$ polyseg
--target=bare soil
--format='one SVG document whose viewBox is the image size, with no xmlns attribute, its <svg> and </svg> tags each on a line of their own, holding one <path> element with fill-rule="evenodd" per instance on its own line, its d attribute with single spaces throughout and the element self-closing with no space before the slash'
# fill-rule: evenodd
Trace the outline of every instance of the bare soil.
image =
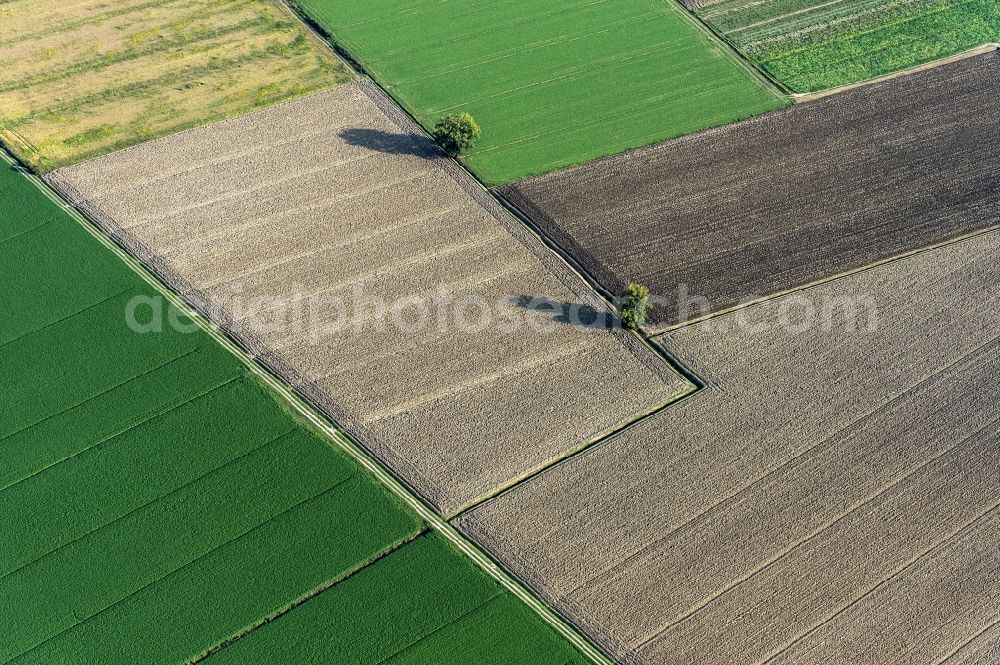
<svg viewBox="0 0 1000 665">
<path fill-rule="evenodd" d="M 654 311 L 650 327 L 658 330 L 761 297 L 776 294 L 1000 223 L 1000 129 L 991 111 L 1000 101 L 1000 55 L 991 53 L 846 92 L 740 123 L 502 188 L 498 192 L 525 213 L 613 295 L 631 281 L 643 282 L 664 302 Z M 687 308 L 682 293 L 707 298 L 707 306 L 692 300 Z"/>
<path fill-rule="evenodd" d="M 1000 607 L 996 577 L 1000 572 L 1000 419 L 1000 232 L 994 231 L 667 334 L 661 343 L 691 366 L 707 384 L 703 390 L 460 517 L 461 526 L 623 662 L 639 664 L 759 662 L 780 654 L 775 662 L 894 663 L 936 661 L 959 649 L 978 654 L 996 648 L 996 638 L 976 637 L 996 621 Z M 841 302 L 827 325 L 804 326 L 808 303 Z M 848 314 L 850 301 L 875 305 L 877 326 Z"/>
</svg>

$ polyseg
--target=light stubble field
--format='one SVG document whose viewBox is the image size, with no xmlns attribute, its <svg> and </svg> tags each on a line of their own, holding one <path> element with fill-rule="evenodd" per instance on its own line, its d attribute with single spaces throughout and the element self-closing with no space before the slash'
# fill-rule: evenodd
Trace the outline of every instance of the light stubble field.
<svg viewBox="0 0 1000 665">
<path fill-rule="evenodd" d="M 786 103 L 705 34 L 670 0 L 571 0 L 555 3 L 547 0 L 481 0 L 414 3 L 410 0 L 392 0 L 375 4 L 340 0 L 296 0 L 297 4 L 373 75 L 420 123 L 429 128 L 444 114 L 469 111 L 483 128 L 482 138 L 463 160 L 485 182 L 495 185 L 748 117 L 780 106 Z"/>
<path fill-rule="evenodd" d="M 939 662 L 956 650 L 975 655 L 997 648 L 997 631 L 988 632 L 1000 612 L 1000 549 L 1000 287 L 1000 233 L 994 231 L 671 333 L 660 340 L 707 383 L 705 389 L 458 518 L 459 524 L 611 652 L 629 664 L 708 662 L 873 663 Z M 814 303 L 830 298 L 869 299 L 877 308 L 877 325 L 852 327 L 845 309 L 825 326 L 782 327 L 780 302 L 804 298 Z"/>
<path fill-rule="evenodd" d="M 650 327 L 657 330 L 861 267 L 1000 223 L 1000 130 L 990 110 L 1000 102 L 1000 55 L 992 53 L 846 92 L 732 125 L 508 186 L 498 191 L 573 257 L 608 292 L 617 293 L 632 280 L 643 283 L 666 301 L 653 312 Z M 686 301 L 683 293 L 709 302 Z"/>
<path fill-rule="evenodd" d="M 352 76 L 344 64 L 275 0 L 128 0 L 120 3 L 101 0 L 14 0 L 0 5 L 0 62 L 0 141 L 26 164 L 43 171 L 200 124 L 240 114 L 344 82 Z"/>
<path fill-rule="evenodd" d="M 843 0 L 836 2 L 815 0 L 684 0 L 700 18 L 712 26 L 765 70 L 796 92 L 808 92 L 860 82 L 950 56 L 984 44 L 1000 42 L 1000 4 L 992 0 Z"/>
<path fill-rule="evenodd" d="M 383 488 L 290 411 L 239 361 L 203 331 L 136 333 L 126 325 L 125 310 L 131 297 L 155 298 L 158 294 L 24 177 L 6 165 L 0 171 L 0 304 L 0 382 L 5 400 L 0 415 L 0 512 L 5 516 L 0 551 L 0 662 L 17 664 L 67 662 L 169 664 L 194 660 L 269 620 L 263 642 L 249 631 L 250 647 L 231 645 L 240 654 L 294 652 L 286 662 L 312 662 L 297 649 L 310 640 L 347 645 L 402 663 L 418 653 L 429 662 L 449 662 L 459 654 L 479 654 L 486 644 L 501 654 L 528 651 L 533 662 L 557 665 L 585 659 L 529 609 L 436 536 L 424 535 L 368 565 L 426 527 Z M 309 602 L 273 620 L 275 614 L 306 597 Z"/>
<path fill-rule="evenodd" d="M 390 102 L 369 83 L 357 83 L 240 118 L 153 142 L 53 173 L 48 179 L 189 298 L 241 337 L 249 348 L 325 411 L 443 513 L 453 512 L 671 399 L 688 385 L 635 336 L 606 328 L 609 309 L 477 185 L 399 115 L 386 115 Z M 413 329 L 387 314 L 376 318 L 356 289 L 389 304 L 419 300 L 433 310 Z M 459 306 L 446 307 L 444 326 L 431 302 L 440 290 L 485 304 L 489 318 L 470 315 L 475 327 L 459 323 Z M 587 327 L 563 321 L 574 304 L 593 311 L 600 326 Z M 288 316 L 297 297 L 309 316 Z M 288 311 L 269 318 L 272 305 L 284 305 Z M 403 321 L 420 322 L 416 308 Z"/>
</svg>

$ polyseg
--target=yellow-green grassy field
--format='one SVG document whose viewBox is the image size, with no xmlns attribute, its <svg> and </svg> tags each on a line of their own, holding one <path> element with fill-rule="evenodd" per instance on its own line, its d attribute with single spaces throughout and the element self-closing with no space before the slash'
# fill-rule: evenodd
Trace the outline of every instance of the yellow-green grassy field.
<svg viewBox="0 0 1000 665">
<path fill-rule="evenodd" d="M 275 0 L 13 0 L 0 5 L 0 63 L 0 141 L 30 167 L 43 172 L 150 139 L 332 87 L 351 78 L 348 68 Z"/>
</svg>

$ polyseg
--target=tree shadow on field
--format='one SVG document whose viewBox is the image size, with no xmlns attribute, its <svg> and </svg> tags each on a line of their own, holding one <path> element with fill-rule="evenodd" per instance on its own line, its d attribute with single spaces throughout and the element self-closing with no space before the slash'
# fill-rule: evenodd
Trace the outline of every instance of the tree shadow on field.
<svg viewBox="0 0 1000 665">
<path fill-rule="evenodd" d="M 379 152 L 396 155 L 411 155 L 430 159 L 437 156 L 434 146 L 416 136 L 405 133 L 395 133 L 369 128 L 348 128 L 340 131 L 338 135 L 350 145 L 362 147 Z"/>
<path fill-rule="evenodd" d="M 613 330 L 616 326 L 616 319 L 607 310 L 597 309 L 587 304 L 572 302 L 561 302 L 542 296 L 519 295 L 511 298 L 511 303 L 521 308 L 545 314 L 551 314 L 554 321 L 565 324 L 596 330 Z"/>
</svg>

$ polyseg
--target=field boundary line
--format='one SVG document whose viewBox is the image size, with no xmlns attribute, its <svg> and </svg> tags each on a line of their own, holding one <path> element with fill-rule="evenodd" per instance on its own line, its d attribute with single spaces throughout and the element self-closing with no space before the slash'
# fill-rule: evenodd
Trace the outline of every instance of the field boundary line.
<svg viewBox="0 0 1000 665">
<path fill-rule="evenodd" d="M 798 292 L 809 290 L 916 256 L 970 240 L 977 237 L 1000 231 L 1000 223 L 978 230 L 892 256 L 885 259 L 791 288 L 716 311 L 703 316 L 680 323 L 652 329 L 649 335 L 654 339 L 691 326 L 770 302 Z"/>
<path fill-rule="evenodd" d="M 765 71 L 712 26 L 703 20 L 680 0 L 665 0 L 665 3 L 671 5 L 685 20 L 698 29 L 733 59 L 740 66 L 760 82 L 770 91 L 778 97 L 790 101 L 794 101 L 794 96 L 791 89 Z"/>
<path fill-rule="evenodd" d="M 617 311 L 611 304 L 556 246 L 551 246 L 532 224 L 509 208 L 505 201 L 484 185 L 462 164 L 438 149 L 441 158 L 437 162 L 444 172 L 489 213 L 512 238 L 529 252 L 582 303 L 617 317 Z M 664 381 L 679 379 L 686 385 L 668 398 L 600 433 L 556 458 L 547 461 L 511 481 L 506 485 L 476 499 L 444 517 L 449 520 L 525 479 L 535 475 L 565 457 L 597 444 L 638 421 L 665 409 L 681 398 L 703 387 L 703 382 L 678 361 L 657 345 L 653 344 L 643 335 L 621 328 L 610 331 L 642 364 Z M 389 95 L 371 79 L 364 78 L 362 87 L 383 112 L 404 131 L 414 132 L 436 145 L 419 124 Z"/>
<path fill-rule="evenodd" d="M 744 498 L 762 483 L 775 478 L 781 473 L 793 469 L 815 455 L 819 455 L 840 443 L 871 421 L 885 408 L 902 403 L 909 394 L 929 386 L 944 374 L 966 364 L 989 347 L 996 345 L 1000 340 L 999 335 L 975 348 L 936 372 L 925 377 L 881 406 L 869 410 L 856 418 L 849 424 L 834 434 L 826 437 L 733 491 L 726 496 L 689 517 L 629 556 L 570 589 L 566 595 L 572 595 L 606 573 L 619 570 L 622 565 L 632 562 L 661 543 L 683 531 L 695 528 L 697 524 L 711 518 Z M 980 434 L 990 426 L 1000 422 L 998 418 L 989 422 L 972 434 L 920 465 L 924 466 L 955 449 L 960 445 Z M 905 472 L 905 476 L 912 475 L 911 471 Z M 904 476 L 900 476 L 895 482 L 899 482 Z M 857 505 L 869 502 L 870 498 Z M 830 523 L 838 521 L 843 515 Z"/>
<path fill-rule="evenodd" d="M 990 518 L 1000 507 L 1000 502 L 994 504 L 938 541 L 916 556 L 912 558 L 868 590 L 807 630 L 788 642 L 784 646 L 763 658 L 758 665 L 767 665 L 821 628 L 898 578 L 916 565 L 957 540 L 964 534 L 974 528 L 977 524 Z"/>
<path fill-rule="evenodd" d="M 0 241 L 0 248 L 1 248 L 8 243 L 16 240 L 21 237 L 32 233 L 48 226 L 51 222 L 43 222 L 43 223 L 19 232 Z M 3 344 L 6 345 L 7 341 Z"/>
<path fill-rule="evenodd" d="M 129 423 L 122 428 L 91 444 L 64 456 L 0 488 L 0 494 L 38 475 L 88 452 L 95 447 L 108 443 L 121 436 L 146 425 L 159 418 L 169 415 L 174 411 L 229 385 L 239 380 L 242 377 L 233 377 L 210 387 L 186 400 L 167 405 L 164 411 L 154 412 L 148 417 L 143 416 Z M 110 389 L 69 407 L 55 414 L 3 438 L 0 442 L 49 421 L 53 418 L 59 418 L 81 406 L 87 404 L 135 381 L 148 376 L 176 362 L 187 358 L 198 351 L 192 351 L 150 370 L 139 376 L 112 387 Z"/>
<path fill-rule="evenodd" d="M 962 651 L 968 647 L 985 634 L 1000 625 L 1000 618 L 998 618 L 991 623 L 987 625 L 975 634 L 970 637 L 963 643 L 939 660 L 934 663 L 934 665 L 944 665 L 952 660 Z"/>
<path fill-rule="evenodd" d="M 395 122 L 430 141 L 448 165 L 444 170 L 450 175 L 460 172 L 463 177 L 456 179 L 462 187 L 480 203 L 519 241 L 562 281 L 575 295 L 586 301 L 586 297 L 562 278 L 564 270 L 581 282 L 613 316 L 618 314 L 605 290 L 583 270 L 581 266 L 543 233 L 524 215 L 493 189 L 487 186 L 461 162 L 441 150 L 415 117 L 393 97 L 339 41 L 333 33 L 317 23 L 299 5 L 298 0 L 280 0 L 305 27 L 316 35 L 357 74 L 362 88 L 375 93 L 378 106 Z M 688 387 L 660 406 L 660 411 L 678 400 L 704 387 L 704 382 L 678 359 L 657 344 L 653 344 L 645 333 L 632 333 L 625 336 L 635 338 L 684 381 L 688 383 Z M 650 414 L 641 414 L 631 422 L 610 431 L 592 441 L 594 445 Z M 683 7 L 675 6 L 668 9 L 701 26 L 702 22 Z M 505 221 L 510 219 L 536 241 L 530 244 Z M 662 0 L 671 5 L 678 0 Z M 751 66 L 751 73 L 756 74 L 757 70 Z M 504 211 L 497 215 L 496 207 Z M 783 93 L 777 93 L 781 97 L 788 97 Z M 553 266 L 553 259 L 559 264 Z M 473 188 L 466 186 L 474 183 Z"/>
<path fill-rule="evenodd" d="M 32 336 L 46 331 L 53 326 L 57 326 L 75 317 L 88 313 L 92 310 L 107 304 L 113 300 L 128 293 L 127 288 L 110 295 L 99 301 L 94 302 L 66 315 L 59 319 L 52 321 L 0 344 L 0 351 L 12 344 L 15 344 Z M 4 440 L 10 436 L 19 432 L 20 431 L 1 437 L 0 440 Z M 40 225 L 43 227 L 48 225 Z"/>
<path fill-rule="evenodd" d="M 371 78 L 364 66 L 349 52 L 331 32 L 322 26 L 308 15 L 300 6 L 298 0 L 275 0 L 294 16 L 301 26 L 314 38 L 322 42 L 323 47 L 345 62 L 349 70 L 358 78 Z"/>
<path fill-rule="evenodd" d="M 128 384 L 146 377 L 179 361 L 186 359 L 200 350 L 196 347 L 147 370 L 136 376 L 132 377 L 68 406 L 57 412 L 51 414 L 0 437 L 1 443 L 28 430 L 43 424 L 55 418 L 62 416 L 68 412 L 102 397 Z M 6 488 L 0 486 L 0 491 Z"/>
<path fill-rule="evenodd" d="M 490 190 L 493 197 L 527 228 L 573 272 L 604 300 L 606 307 L 617 315 L 613 303 L 615 298 L 586 268 L 540 227 L 514 203 L 498 191 Z M 708 384 L 684 362 L 659 344 L 654 344 L 649 341 L 660 333 L 655 331 L 651 333 L 644 330 L 640 333 L 632 333 L 663 359 L 690 384 L 692 392 L 702 389 Z"/>
<path fill-rule="evenodd" d="M 787 546 L 749 572 L 745 574 L 686 609 L 683 614 L 658 628 L 639 643 L 636 649 L 640 651 L 665 634 L 674 627 L 686 621 L 719 599 L 726 596 L 742 585 L 776 566 L 804 546 L 820 537 L 861 509 L 887 497 L 895 490 L 949 455 L 955 453 L 964 445 L 998 423 L 998 418 L 944 450 L 940 451 L 914 467 L 904 471 L 902 475 L 878 488 L 865 498 L 856 502 L 835 516 Z"/>
<path fill-rule="evenodd" d="M 192 320 L 204 332 L 240 360 L 250 373 L 273 391 L 290 410 L 327 438 L 337 449 L 346 454 L 376 479 L 432 529 L 472 561 L 491 578 L 537 613 L 549 626 L 597 665 L 616 665 L 613 659 L 601 650 L 576 627 L 541 600 L 520 580 L 501 566 L 479 546 L 440 516 L 387 467 L 336 426 L 307 397 L 285 383 L 240 345 L 189 304 L 121 246 L 102 228 L 68 203 L 46 182 L 20 164 L 5 150 L 0 150 L 0 160 L 19 170 L 52 202 L 67 213 L 94 238 L 112 252 L 146 283 Z"/>
<path fill-rule="evenodd" d="M 667 409 L 688 397 L 703 389 L 699 386 L 691 385 L 684 390 L 676 394 L 665 404 L 655 406 L 637 415 L 628 422 L 600 434 L 578 445 L 568 449 L 558 456 L 549 459 L 532 469 L 523 473 L 491 492 L 483 495 L 463 506 L 445 517 L 448 521 L 453 521 L 474 510 L 480 506 L 494 499 L 515 489 L 519 486 L 533 479 L 565 461 L 569 460 L 606 441 L 611 439 L 637 424 Z"/>
<path fill-rule="evenodd" d="M 185 661 L 185 665 L 194 665 L 206 659 L 246 637 L 256 630 L 278 619 L 314 598 L 351 578 L 418 539 L 429 532 L 424 528 L 419 530 L 414 534 L 380 550 L 377 554 L 310 590 L 273 612 L 209 648 L 196 656 Z"/>
<path fill-rule="evenodd" d="M 339 480 L 331 487 L 313 496 L 308 497 L 283 510 L 274 516 L 214 546 L 191 560 L 155 579 L 151 580 L 88 616 L 81 619 L 52 635 L 15 657 L 17 659 L 33 652 L 51 642 L 60 639 L 69 632 L 114 610 L 124 603 L 173 576 L 180 574 L 191 566 L 196 566 L 219 551 L 239 541 L 254 532 L 295 511 L 327 494 L 335 491 L 348 482 L 358 477 L 355 475 Z M 191 487 L 201 479 L 183 485 L 179 490 Z M 129 515 L 157 502 L 153 501 L 129 513 Z M 87 537 L 105 527 L 103 526 L 76 540 Z M 239 459 L 245 459 L 246 454 Z M 265 445 L 274 445 L 273 442 Z M 108 525 L 119 521 L 116 520 Z"/>
<path fill-rule="evenodd" d="M 701 386 L 692 386 L 676 395 L 665 405 L 644 412 L 631 421 L 596 438 L 568 450 L 563 454 L 547 461 L 534 470 L 524 473 L 507 484 L 467 505 L 445 518 L 450 522 L 457 520 L 485 504 L 515 490 L 522 485 L 531 481 L 547 472 L 551 469 L 621 435 L 627 430 L 696 394 L 705 389 Z"/>
<path fill-rule="evenodd" d="M 502 593 L 496 593 L 480 605 L 472 609 L 468 610 L 446 623 L 441 625 L 429 632 L 381 659 L 373 665 L 383 665 L 398 658 L 401 655 L 418 647 L 428 639 L 432 639 L 453 627 L 475 615 L 489 609 L 499 600 L 503 598 Z"/>
<path fill-rule="evenodd" d="M 195 478 L 190 479 L 161 495 L 133 508 L 102 524 L 96 526 L 14 568 L 0 575 L 0 582 L 24 569 L 34 565 L 43 559 L 94 535 L 101 531 L 133 516 L 137 513 L 163 500 L 174 496 L 207 478 L 245 460 L 250 456 L 276 443 L 290 434 L 294 430 L 290 430 L 265 442 L 253 449 L 249 450 Z M 93 448 L 92 446 L 83 451 L 84 453 Z"/>
<path fill-rule="evenodd" d="M 1000 43 L 988 42 L 987 43 L 968 49 L 952 55 L 869 79 L 863 81 L 806 93 L 790 93 L 795 103 L 806 103 L 852 90 L 915 74 L 921 72 L 1000 50 Z"/>
</svg>

